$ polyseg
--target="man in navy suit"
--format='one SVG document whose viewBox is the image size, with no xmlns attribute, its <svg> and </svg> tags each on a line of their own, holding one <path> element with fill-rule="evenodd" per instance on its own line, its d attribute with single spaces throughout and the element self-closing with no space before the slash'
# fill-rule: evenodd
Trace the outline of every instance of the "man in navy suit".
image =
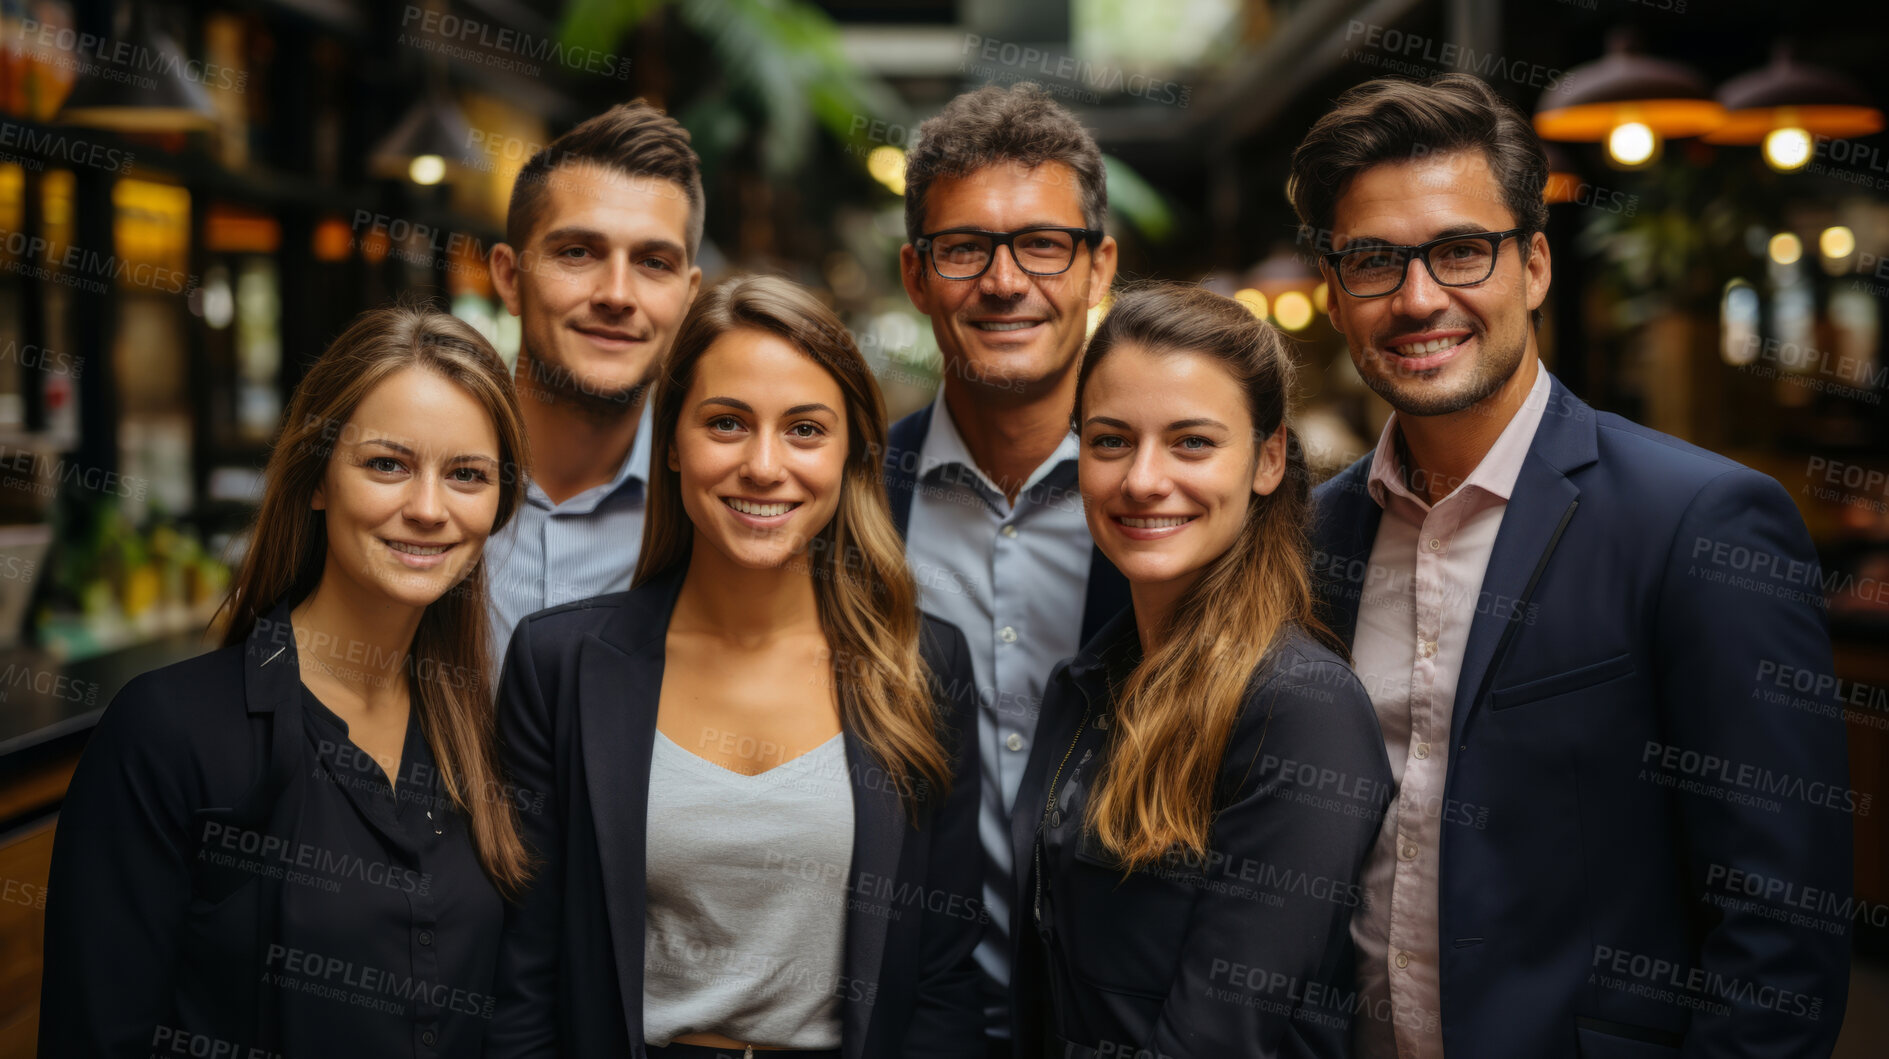
<svg viewBox="0 0 1889 1059">
<path fill-rule="evenodd" d="M 980 698 L 979 740 L 983 786 L 979 828 L 986 861 L 984 897 L 992 918 L 978 951 L 992 1055 L 1007 1055 L 1008 921 L 1011 889 L 1010 813 L 1034 737 L 1039 706 L 1048 674 L 1129 602 L 1126 581 L 1091 542 L 1076 485 L 1077 440 L 1071 428 L 1077 360 L 1086 339 L 1088 311 L 1101 302 L 1113 279 L 1116 247 L 1104 230 L 1106 180 L 1101 155 L 1090 133 L 1036 85 L 989 87 L 960 96 L 920 128 L 906 167 L 907 244 L 900 253 L 903 283 L 915 307 L 929 316 L 944 362 L 937 400 L 890 427 L 885 473 L 891 505 L 927 610 L 958 626 L 969 642 Z"/>
<path fill-rule="evenodd" d="M 1870 808 L 1850 787 L 1815 551 L 1787 492 L 1769 476 L 1583 404 L 1541 365 L 1532 318 L 1550 287 L 1542 147 L 1526 119 L 1476 78 L 1453 74 L 1425 84 L 1381 79 L 1350 90 L 1312 129 L 1293 156 L 1291 197 L 1329 285 L 1331 317 L 1364 381 L 1395 409 L 1374 451 L 1316 490 L 1315 567 L 1328 620 L 1345 640 L 1378 712 L 1398 789 L 1363 877 L 1369 897 L 1353 922 L 1359 965 L 1355 1044 L 1363 1059 L 1828 1056 L 1838 1033 L 1847 992 L 1852 815 Z"/>
</svg>

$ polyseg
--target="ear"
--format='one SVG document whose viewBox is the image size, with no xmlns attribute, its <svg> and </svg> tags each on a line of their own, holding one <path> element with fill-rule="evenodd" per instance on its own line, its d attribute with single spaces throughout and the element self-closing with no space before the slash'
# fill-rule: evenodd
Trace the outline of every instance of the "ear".
<svg viewBox="0 0 1889 1059">
<path fill-rule="evenodd" d="M 665 445 L 666 457 L 665 463 L 670 471 L 679 473 L 679 458 L 676 447 L 673 443 Z"/>
<path fill-rule="evenodd" d="M 1094 309 L 1109 293 L 1116 273 L 1118 246 L 1113 238 L 1105 235 L 1093 251 L 1088 290 L 1086 294 L 1087 306 Z"/>
<path fill-rule="evenodd" d="M 1346 297 L 1329 263 L 1320 258 L 1319 270 L 1327 286 L 1327 312 L 1332 328 L 1347 337 L 1344 319 Z"/>
<path fill-rule="evenodd" d="M 1526 303 L 1531 313 L 1543 304 L 1551 282 L 1552 268 L 1548 242 L 1544 233 L 1536 232 L 1530 234 L 1529 258 L 1525 267 Z"/>
<path fill-rule="evenodd" d="M 313 492 L 310 506 L 312 510 L 325 510 L 326 506 L 324 488 L 318 485 Z"/>
<path fill-rule="evenodd" d="M 1252 485 L 1253 492 L 1258 495 L 1269 495 L 1277 489 L 1283 479 L 1287 462 L 1287 427 L 1283 424 L 1261 444 Z"/>
<path fill-rule="evenodd" d="M 900 249 L 900 264 L 901 282 L 914 307 L 927 316 L 931 315 L 929 283 L 929 277 L 926 265 L 912 244 L 906 243 Z"/>
<path fill-rule="evenodd" d="M 689 275 L 689 288 L 687 298 L 683 306 L 684 315 L 692 305 L 700 290 L 702 278 L 702 272 L 698 265 L 691 268 Z"/>
<path fill-rule="evenodd" d="M 494 245 L 490 253 L 489 270 L 495 288 L 509 313 L 514 316 L 521 315 L 521 302 L 519 296 L 520 267 L 518 254 L 509 244 L 501 242 Z"/>
</svg>

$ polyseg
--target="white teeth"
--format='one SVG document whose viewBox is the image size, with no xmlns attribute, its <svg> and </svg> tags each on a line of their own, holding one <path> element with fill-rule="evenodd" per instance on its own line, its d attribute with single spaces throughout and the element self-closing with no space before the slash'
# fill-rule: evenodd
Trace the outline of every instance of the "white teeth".
<svg viewBox="0 0 1889 1059">
<path fill-rule="evenodd" d="M 388 541 L 389 546 L 397 551 L 422 556 L 429 556 L 443 553 L 449 546 L 444 545 L 434 546 L 418 546 L 396 541 Z"/>
<path fill-rule="evenodd" d="M 1450 348 L 1462 342 L 1465 338 L 1444 338 L 1421 343 L 1414 343 L 1403 346 L 1400 350 L 1401 354 L 1407 357 L 1418 357 L 1430 355 Z"/>
<path fill-rule="evenodd" d="M 1191 521 L 1191 517 L 1175 517 L 1144 519 L 1122 517 L 1120 521 L 1126 526 L 1132 528 L 1166 528 L 1181 525 Z"/>
<path fill-rule="evenodd" d="M 1008 331 L 1024 329 L 1035 325 L 1036 321 L 1018 321 L 1010 322 L 988 321 L 980 321 L 972 324 L 979 329 L 989 331 Z"/>
<path fill-rule="evenodd" d="M 724 502 L 736 510 L 748 514 L 760 517 L 769 517 L 783 514 L 792 509 L 796 504 L 782 503 L 759 504 L 735 498 L 724 498 Z"/>
</svg>

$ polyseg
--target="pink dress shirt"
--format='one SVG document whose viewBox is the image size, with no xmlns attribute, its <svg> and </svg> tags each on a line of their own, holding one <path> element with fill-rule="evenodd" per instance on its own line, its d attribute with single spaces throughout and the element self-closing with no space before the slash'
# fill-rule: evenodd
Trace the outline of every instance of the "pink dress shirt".
<svg viewBox="0 0 1889 1059">
<path fill-rule="evenodd" d="M 1537 364 L 1533 385 L 1522 406 L 1472 473 L 1432 507 L 1405 485 L 1397 449 L 1398 416 L 1393 412 L 1376 447 L 1367 489 L 1383 511 L 1361 597 L 1353 649 L 1354 668 L 1376 708 L 1397 790 L 1362 875 L 1365 901 L 1352 920 L 1363 1001 L 1354 1020 L 1354 1038 L 1358 1059 L 1443 1059 L 1439 965 L 1438 890 L 1441 831 L 1454 699 L 1472 621 L 1478 612 L 1484 574 L 1509 498 L 1544 413 L 1551 390 L 1548 373 Z"/>
</svg>

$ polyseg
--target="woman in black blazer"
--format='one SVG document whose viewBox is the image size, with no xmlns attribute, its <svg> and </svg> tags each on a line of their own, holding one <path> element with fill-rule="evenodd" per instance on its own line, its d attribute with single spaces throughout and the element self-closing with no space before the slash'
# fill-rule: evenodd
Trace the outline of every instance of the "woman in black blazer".
<svg viewBox="0 0 1889 1059">
<path fill-rule="evenodd" d="M 523 818 L 526 842 L 543 866 L 508 924 L 489 1056 L 695 1056 L 765 1054 L 866 1057 L 982 1055 L 973 950 L 981 929 L 974 687 L 967 647 L 957 629 L 920 613 L 879 474 L 886 422 L 876 383 L 841 322 L 807 291 L 781 279 L 742 276 L 702 295 L 682 325 L 652 401 L 654 456 L 640 564 L 632 589 L 532 614 L 515 629 L 500 686 L 503 759 L 521 787 L 551 792 L 546 812 Z"/>
<path fill-rule="evenodd" d="M 265 492 L 233 594 L 223 649 L 137 677 L 107 707 L 73 778 L 58 821 L 47 912 L 38 1055 L 50 1059 L 164 1055 L 478 1057 L 491 1008 L 503 894 L 522 885 L 527 862 L 493 751 L 481 546 L 520 503 L 524 437 L 509 372 L 477 330 L 445 313 L 402 307 L 367 312 L 336 340 L 299 386 L 267 468 Z"/>
<path fill-rule="evenodd" d="M 1346 1055 L 1352 1006 L 1350 916 L 1363 898 L 1356 879 L 1387 804 L 1391 777 L 1371 702 L 1312 612 L 1305 539 L 1307 488 L 1302 458 L 1284 423 L 1291 362 L 1275 332 L 1237 303 L 1194 287 L 1158 284 L 1121 294 L 1089 345 L 1078 380 L 1079 480 L 1091 531 L 1099 547 L 1130 581 L 1133 604 L 1052 675 L 1013 818 L 1019 885 L 1015 903 L 1013 996 L 1018 1056 L 1300 1057 Z"/>
</svg>

